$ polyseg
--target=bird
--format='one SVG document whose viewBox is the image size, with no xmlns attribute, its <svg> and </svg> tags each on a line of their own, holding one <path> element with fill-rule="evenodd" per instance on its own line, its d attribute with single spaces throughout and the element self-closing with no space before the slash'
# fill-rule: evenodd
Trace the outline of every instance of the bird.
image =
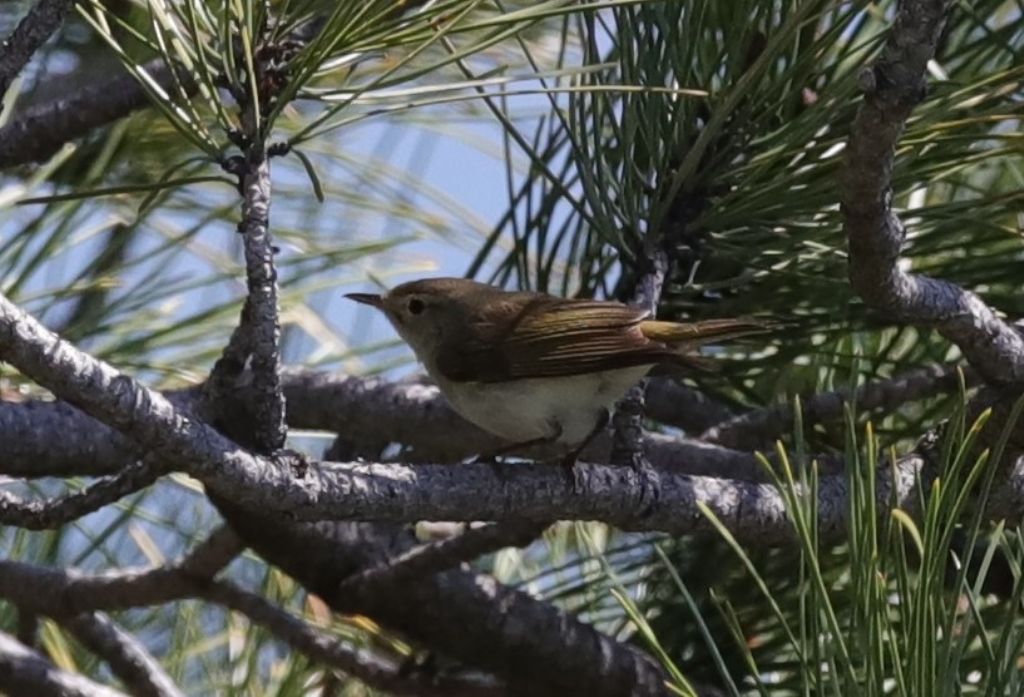
<svg viewBox="0 0 1024 697">
<path fill-rule="evenodd" d="M 608 424 L 611 406 L 656 365 L 672 364 L 690 368 L 703 367 L 708 362 L 693 353 L 696 346 L 766 331 L 767 323 L 753 319 L 713 319 L 686 323 L 654 320 L 646 309 L 606 300 L 563 298 L 537 292 L 511 291 L 463 278 L 429 278 L 404 283 L 383 294 L 349 293 L 345 297 L 380 310 L 410 348 L 456 412 L 470 422 L 510 444 L 491 455 L 549 443 L 567 452 L 563 463 L 572 467 L 583 448 Z"/>
</svg>

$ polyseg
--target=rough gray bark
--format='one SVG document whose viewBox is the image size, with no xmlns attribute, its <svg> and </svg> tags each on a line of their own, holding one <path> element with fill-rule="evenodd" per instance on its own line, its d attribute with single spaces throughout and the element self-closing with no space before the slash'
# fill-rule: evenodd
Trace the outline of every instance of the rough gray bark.
<svg viewBox="0 0 1024 697">
<path fill-rule="evenodd" d="M 398 382 L 293 369 L 283 375 L 283 387 L 288 403 L 288 425 L 293 428 L 341 432 L 359 451 L 378 452 L 390 441 L 407 447 L 403 460 L 451 463 L 497 447 L 503 442 L 461 418 L 451 409 L 436 387 L 414 382 Z M 141 456 L 141 450 L 120 434 L 64 402 L 32 400 L 21 403 L 0 402 L 0 440 L 6 443 L 0 473 L 24 477 L 59 476 L 94 476 L 119 472 L 126 462 Z M 653 465 L 684 473 L 752 480 L 764 477 L 760 467 L 751 454 L 690 440 L 647 434 L 644 448 Z M 183 410 L 193 412 L 200 389 L 164 393 L 171 403 Z M 607 462 L 610 446 L 607 436 L 598 439 L 582 454 L 585 461 Z M 675 391 L 655 378 L 647 394 Z M 673 417 L 651 408 L 647 415 L 660 421 Z M 235 404 L 247 400 L 232 393 Z"/>
<path fill-rule="evenodd" d="M 0 353 L 28 376 L 125 433 L 142 446 L 203 481 L 210 489 L 244 509 L 266 513 L 276 511 L 300 520 L 349 519 L 386 521 L 445 520 L 545 521 L 561 517 L 609 522 L 628 530 L 660 530 L 679 534 L 710 529 L 696 504 L 705 503 L 738 538 L 763 542 L 788 540 L 792 536 L 780 493 L 769 485 L 663 472 L 652 485 L 651 478 L 637 478 L 635 470 L 591 464 L 579 464 L 571 486 L 558 468 L 535 464 L 479 464 L 459 466 L 304 462 L 298 470 L 285 460 L 264 458 L 247 452 L 190 414 L 177 410 L 166 398 L 69 346 L 0 296 Z M 822 478 L 820 496 L 823 534 L 843 532 L 847 487 L 843 477 Z M 902 502 L 913 487 L 903 485 L 906 479 L 916 480 L 919 466 L 911 456 L 897 469 L 896 502 Z"/>
<path fill-rule="evenodd" d="M 77 519 L 125 496 L 148 486 L 168 471 L 160 460 L 145 460 L 128 466 L 114 476 L 102 479 L 84 489 L 48 499 L 26 501 L 9 491 L 0 490 L 0 524 L 11 525 L 33 530 L 49 529 Z"/>
<path fill-rule="evenodd" d="M 244 614 L 249 620 L 265 628 L 277 637 L 316 661 L 335 668 L 357 678 L 369 686 L 396 696 L 423 697 L 499 697 L 506 694 L 504 686 L 484 680 L 454 676 L 442 676 L 404 675 L 401 665 L 339 642 L 332 634 L 316 628 L 269 602 L 261 596 L 244 591 L 225 581 L 217 581 L 204 586 L 201 595 L 203 599 Z"/>
<path fill-rule="evenodd" d="M 130 73 L 124 72 L 117 76 L 85 86 L 69 94 L 18 110 L 7 125 L 0 129 L 0 169 L 33 162 L 42 162 L 53 156 L 64 144 L 84 136 L 94 130 L 149 105 L 149 97 Z M 169 69 L 158 59 L 147 63 L 143 66 L 162 87 L 169 88 L 174 84 L 174 79 Z M 193 92 L 197 87 L 184 76 L 186 89 Z"/>
<path fill-rule="evenodd" d="M 890 411 L 900 405 L 930 396 L 955 392 L 960 384 L 957 366 L 935 366 L 909 372 L 891 379 L 865 383 L 852 392 L 845 389 L 811 395 L 801 400 L 803 423 L 805 427 L 819 423 L 842 420 L 846 405 L 855 406 L 858 411 Z M 740 414 L 701 433 L 700 440 L 728 447 L 749 450 L 770 447 L 773 441 L 788 434 L 794 426 L 794 407 L 788 403 Z M 965 384 L 969 387 L 978 381 L 976 374 L 968 368 L 965 372 Z"/>
<path fill-rule="evenodd" d="M 968 361 L 984 379 L 999 384 L 1024 382 L 1024 339 L 1015 328 L 1000 318 L 978 295 L 949 282 L 903 271 L 898 263 L 907 232 L 892 208 L 892 174 L 895 146 L 914 107 L 922 100 L 926 91 L 926 64 L 933 56 L 951 3 L 944 0 L 903 0 L 880 58 L 860 76 L 865 98 L 857 114 L 846 149 L 846 160 L 841 189 L 842 215 L 849 246 L 849 279 L 855 291 L 870 305 L 898 321 L 931 326 L 959 347 Z"/>
<path fill-rule="evenodd" d="M 190 598 L 205 600 L 241 613 L 314 659 L 344 671 L 372 686 L 399 695 L 496 697 L 505 693 L 499 685 L 451 676 L 434 684 L 417 676 L 403 676 L 398 665 L 339 642 L 334 636 L 305 623 L 257 595 L 242 590 L 229 583 L 210 580 L 213 575 L 241 550 L 234 533 L 222 528 L 182 561 L 161 567 L 91 574 L 0 560 L 0 597 L 53 617 L 67 626 L 82 642 L 109 663 L 113 672 L 136 694 L 167 697 L 181 694 L 144 648 L 96 610 L 122 610 Z"/>
<path fill-rule="evenodd" d="M 9 697 L 128 697 L 123 693 L 96 683 L 82 676 L 56 668 L 51 662 L 35 651 L 27 648 L 8 634 L 0 632 L 0 690 Z"/>
<path fill-rule="evenodd" d="M 119 678 L 135 697 L 184 697 L 184 693 L 177 687 L 163 668 L 134 636 L 126 632 L 103 613 L 84 613 L 63 621 L 63 625 L 85 646 L 107 663 L 112 673 Z"/>
<path fill-rule="evenodd" d="M 10 36 L 0 43 L 0 103 L 11 84 L 35 53 L 61 25 L 73 5 L 73 0 L 39 0 L 19 23 Z"/>
<path fill-rule="evenodd" d="M 245 333 L 251 357 L 254 396 L 251 403 L 252 425 L 257 451 L 270 454 L 283 447 L 287 431 L 285 423 L 285 399 L 281 387 L 280 335 L 277 276 L 274 264 L 274 251 L 269 226 L 269 212 L 271 192 L 270 163 L 262 148 L 254 147 L 246 162 L 242 185 L 243 198 L 242 215 L 239 231 L 243 236 L 248 294 L 239 330 Z"/>
</svg>

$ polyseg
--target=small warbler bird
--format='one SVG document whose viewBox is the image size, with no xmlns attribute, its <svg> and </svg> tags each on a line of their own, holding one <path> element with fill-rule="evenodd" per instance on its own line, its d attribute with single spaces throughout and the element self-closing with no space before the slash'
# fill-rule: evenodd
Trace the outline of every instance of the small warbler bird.
<svg viewBox="0 0 1024 697">
<path fill-rule="evenodd" d="M 670 363 L 692 367 L 701 363 L 691 350 L 702 344 L 764 331 L 767 325 L 753 320 L 722 319 L 685 323 L 652 320 L 648 311 L 611 301 L 561 298 L 535 292 L 511 292 L 466 279 L 435 278 L 403 283 L 384 295 L 355 293 L 345 296 L 382 311 L 431 376 L 457 413 L 481 428 L 514 444 L 503 451 L 552 442 L 571 450 L 571 466 L 582 447 L 608 423 L 609 407 L 656 364 Z"/>
</svg>

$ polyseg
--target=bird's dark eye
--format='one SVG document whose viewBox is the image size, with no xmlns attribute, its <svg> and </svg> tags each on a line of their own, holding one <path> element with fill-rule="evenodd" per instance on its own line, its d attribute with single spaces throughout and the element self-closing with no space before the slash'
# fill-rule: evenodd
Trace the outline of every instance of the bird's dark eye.
<svg viewBox="0 0 1024 697">
<path fill-rule="evenodd" d="M 425 307 L 425 303 L 421 300 L 417 298 L 413 298 L 409 300 L 407 307 L 409 312 L 413 315 L 418 315 L 424 311 Z"/>
</svg>

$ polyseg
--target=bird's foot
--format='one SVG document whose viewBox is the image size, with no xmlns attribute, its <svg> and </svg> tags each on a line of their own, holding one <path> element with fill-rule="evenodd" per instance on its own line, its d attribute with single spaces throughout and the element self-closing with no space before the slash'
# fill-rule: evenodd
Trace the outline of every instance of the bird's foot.
<svg viewBox="0 0 1024 697">
<path fill-rule="evenodd" d="M 274 452 L 271 456 L 272 461 L 283 468 L 288 467 L 295 477 L 300 479 L 305 477 L 308 472 L 310 465 L 310 460 L 305 454 L 291 449 L 281 449 Z"/>
<path fill-rule="evenodd" d="M 584 487 L 581 478 L 580 468 L 577 466 L 578 462 L 579 450 L 574 450 L 562 458 L 559 464 L 565 476 L 567 485 L 573 494 L 578 494 L 582 492 Z"/>
<path fill-rule="evenodd" d="M 492 451 L 484 451 L 466 460 L 466 464 L 474 465 L 479 464 L 497 464 L 499 453 Z"/>
<path fill-rule="evenodd" d="M 417 675 L 425 677 L 432 677 L 437 675 L 439 667 L 436 654 L 428 650 L 426 651 L 417 651 L 406 657 L 399 666 L 397 673 L 398 677 L 407 678 Z"/>
<path fill-rule="evenodd" d="M 639 492 L 637 504 L 637 509 L 641 518 L 645 517 L 651 513 L 661 497 L 661 482 L 659 473 L 642 452 L 632 454 L 627 465 L 633 470 L 637 477 L 639 485 Z"/>
</svg>

